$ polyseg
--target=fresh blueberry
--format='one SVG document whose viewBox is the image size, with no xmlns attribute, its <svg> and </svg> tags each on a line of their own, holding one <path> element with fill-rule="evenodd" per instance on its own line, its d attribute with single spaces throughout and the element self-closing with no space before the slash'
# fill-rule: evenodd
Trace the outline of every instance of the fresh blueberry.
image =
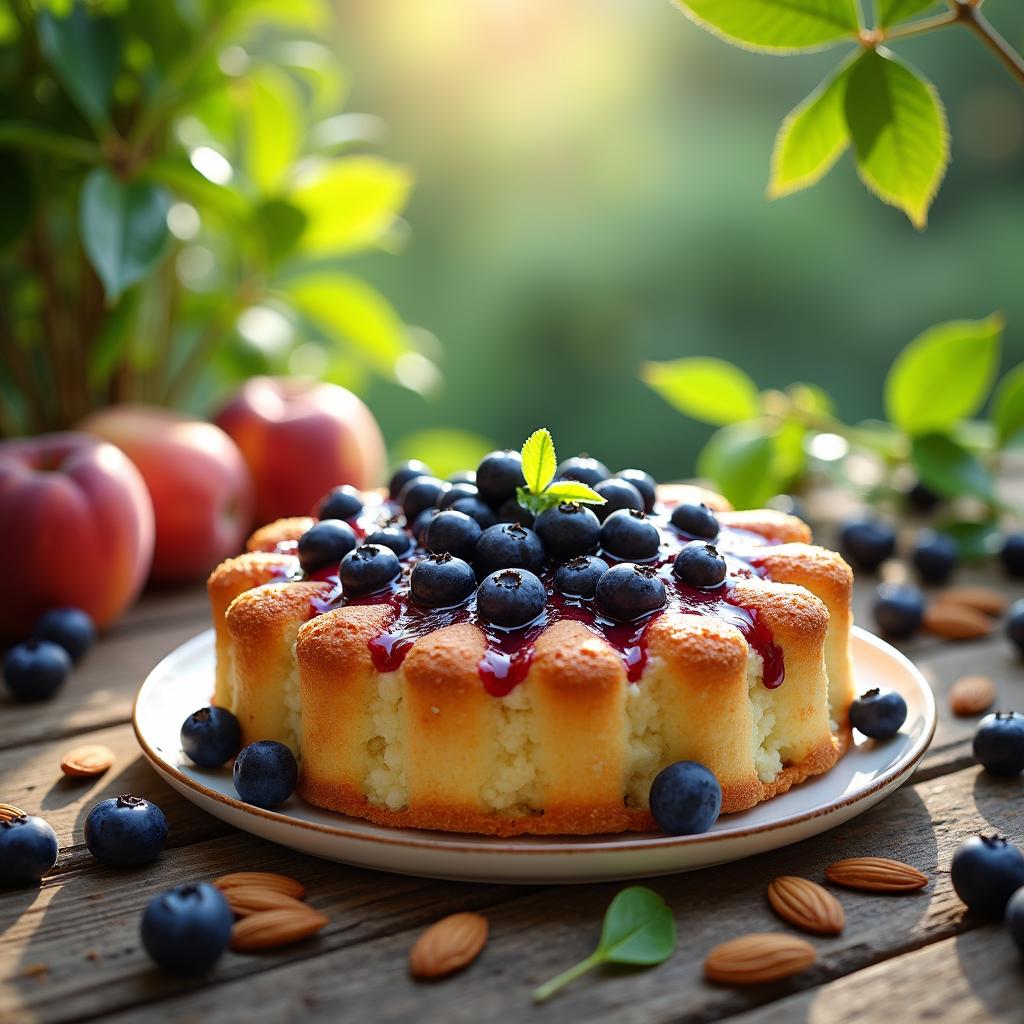
<svg viewBox="0 0 1024 1024">
<path fill-rule="evenodd" d="M 438 553 L 447 552 L 466 561 L 471 561 L 482 534 L 480 526 L 474 519 L 463 513 L 452 509 L 441 511 L 428 523 L 424 532 L 424 544 L 431 552 Z"/>
<path fill-rule="evenodd" d="M 846 522 L 840 530 L 839 541 L 840 548 L 844 556 L 857 567 L 869 571 L 877 569 L 885 560 L 892 556 L 895 549 L 895 533 L 889 525 L 881 521 L 870 519 L 854 519 Z"/>
<path fill-rule="evenodd" d="M 498 520 L 493 510 L 484 502 L 476 497 L 461 497 L 449 506 L 452 510 L 461 512 L 469 516 L 480 525 L 481 530 L 485 530 L 496 524 Z"/>
<path fill-rule="evenodd" d="M 94 645 L 96 637 L 96 627 L 90 615 L 82 609 L 71 607 L 63 607 L 49 610 L 36 621 L 32 633 L 33 639 L 49 641 L 63 647 L 75 663 Z"/>
<path fill-rule="evenodd" d="M 921 481 L 916 481 L 906 492 L 905 497 L 907 505 L 914 510 L 921 513 L 928 513 L 933 511 L 941 504 L 942 498 Z"/>
<path fill-rule="evenodd" d="M 290 797 L 296 788 L 298 777 L 298 767 L 294 754 L 285 744 L 272 740 L 260 740 L 245 746 L 236 757 L 233 768 L 233 780 L 235 789 L 243 801 L 265 809 L 270 809 L 280 806 Z"/>
<path fill-rule="evenodd" d="M 435 507 L 445 489 L 445 483 L 435 477 L 427 476 L 417 476 L 404 485 L 398 497 L 398 501 L 408 523 L 412 523 L 424 510 Z"/>
<path fill-rule="evenodd" d="M 1002 918 L 1010 897 L 1024 884 L 1024 858 L 1018 848 L 1002 837 L 978 835 L 964 840 L 954 853 L 950 871 L 952 884 L 958 896 L 969 909 L 985 917 Z"/>
<path fill-rule="evenodd" d="M 582 453 L 581 455 L 564 460 L 556 468 L 556 479 L 575 480 L 591 487 L 612 476 L 611 472 L 605 464 Z"/>
<path fill-rule="evenodd" d="M 881 632 L 893 638 L 906 638 L 916 633 L 922 622 L 925 609 L 925 599 L 917 587 L 910 584 L 884 583 L 877 588 L 873 611 L 876 623 Z"/>
<path fill-rule="evenodd" d="M 617 478 L 625 480 L 637 489 L 644 501 L 644 510 L 648 515 L 653 511 L 656 503 L 656 492 L 657 484 L 653 476 L 643 470 L 635 469 L 625 469 L 615 474 Z"/>
<path fill-rule="evenodd" d="M 470 484 L 475 486 L 476 482 L 476 474 L 475 470 L 459 470 L 448 477 L 448 481 L 453 484 L 462 483 Z"/>
<path fill-rule="evenodd" d="M 601 528 L 600 543 L 605 552 L 615 558 L 628 561 L 646 561 L 656 557 L 660 546 L 660 535 L 656 526 L 648 520 L 645 514 L 634 509 L 621 509 L 607 516 Z"/>
<path fill-rule="evenodd" d="M 1020 952 L 1024 953 L 1024 886 L 1016 891 L 1010 899 L 1005 909 L 1005 920 L 1012 939 Z"/>
<path fill-rule="evenodd" d="M 144 948 L 161 969 L 174 973 L 196 973 L 210 969 L 226 948 L 230 940 L 234 918 L 225 896 L 216 888 L 208 883 L 188 883 L 162 893 L 153 898 L 147 906 L 141 921 L 141 937 Z"/>
<path fill-rule="evenodd" d="M 550 557 L 556 561 L 560 561 L 591 552 L 598 544 L 601 532 L 601 524 L 594 512 L 589 508 L 574 502 L 564 502 L 540 512 L 535 521 L 534 527 Z"/>
<path fill-rule="evenodd" d="M 503 568 L 520 568 L 535 573 L 540 573 L 544 560 L 544 546 L 536 532 L 517 523 L 500 523 L 483 531 L 476 547 L 474 565 L 480 578 Z"/>
<path fill-rule="evenodd" d="M 623 622 L 636 620 L 663 607 L 667 598 L 664 582 L 656 575 L 656 570 L 651 566 L 620 563 L 603 574 L 597 584 L 595 596 L 600 609 L 613 620 Z"/>
<path fill-rule="evenodd" d="M 1019 578 L 1024 576 L 1024 533 L 1010 533 L 1005 536 L 1000 549 L 1000 558 L 1005 569 L 1012 576 Z"/>
<path fill-rule="evenodd" d="M 359 515 L 364 506 L 363 497 L 360 491 L 350 485 L 341 485 L 331 490 L 321 501 L 316 513 L 319 520 L 349 520 Z"/>
<path fill-rule="evenodd" d="M 464 483 L 449 484 L 437 499 L 437 508 L 443 510 L 451 507 L 455 502 L 465 498 L 478 498 L 479 493 L 477 488 L 474 484 Z"/>
<path fill-rule="evenodd" d="M 1021 653 L 1024 653 L 1024 599 L 1019 599 L 1012 604 L 1008 610 L 1005 626 L 1007 635 Z"/>
<path fill-rule="evenodd" d="M 340 560 L 356 547 L 358 542 L 355 532 L 349 524 L 341 520 L 327 519 L 315 524 L 299 538 L 297 546 L 298 558 L 303 571 L 309 574 L 330 567 L 336 567 Z"/>
<path fill-rule="evenodd" d="M 6 654 L 3 665 L 4 680 L 12 694 L 20 700 L 39 701 L 51 698 L 64 683 L 72 668 L 71 658 L 63 647 L 50 641 L 33 639 L 14 646 Z"/>
<path fill-rule="evenodd" d="M 132 867 L 149 863 L 157 858 L 165 845 L 168 832 L 168 822 L 159 807 L 144 799 L 128 794 L 104 800 L 94 806 L 87 817 L 84 830 L 86 845 L 96 860 L 105 865 L 120 867 Z"/>
<path fill-rule="evenodd" d="M 673 564 L 673 572 L 676 577 L 690 586 L 702 589 L 710 589 L 720 586 L 725 580 L 727 573 L 727 562 L 714 545 L 703 540 L 694 540 L 686 544 L 678 553 Z"/>
<path fill-rule="evenodd" d="M 706 832 L 717 820 L 722 802 L 721 786 L 713 773 L 702 764 L 692 761 L 680 761 L 669 765 L 659 772 L 652 783 L 649 794 L 650 810 L 660 829 L 668 835 L 688 835 Z"/>
<path fill-rule="evenodd" d="M 412 546 L 412 541 L 408 533 L 398 526 L 385 526 L 373 532 L 366 537 L 366 543 L 387 546 L 400 557 L 406 555 Z"/>
<path fill-rule="evenodd" d="M 430 507 L 420 512 L 412 522 L 410 527 L 410 531 L 420 545 L 424 545 L 425 541 L 425 532 L 429 523 L 439 512 L 438 508 Z"/>
<path fill-rule="evenodd" d="M 926 582 L 935 583 L 945 582 L 956 567 L 958 560 L 958 551 L 956 543 L 949 535 L 930 530 L 923 530 L 917 537 L 911 556 L 912 563 L 919 574 Z"/>
<path fill-rule="evenodd" d="M 502 569 L 484 578 L 477 591 L 477 608 L 480 615 L 497 625 L 510 628 L 522 626 L 534 620 L 544 609 L 547 595 L 544 586 L 538 577 L 530 571 L 522 569 Z"/>
<path fill-rule="evenodd" d="M 0 886 L 20 886 L 37 882 L 55 865 L 58 853 L 58 842 L 55 832 L 45 820 L 39 817 L 23 815 L 0 823 Z"/>
<path fill-rule="evenodd" d="M 517 522 L 524 526 L 533 527 L 535 519 L 534 514 L 528 509 L 519 504 L 518 500 L 514 497 L 506 500 L 497 511 L 497 522 Z"/>
<path fill-rule="evenodd" d="M 390 547 L 368 543 L 363 543 L 343 558 L 339 567 L 339 578 L 345 593 L 352 597 L 376 592 L 385 588 L 401 574 L 401 565 L 398 556 Z"/>
<path fill-rule="evenodd" d="M 573 558 L 559 567 L 555 575 L 555 587 L 559 593 L 569 597 L 592 599 L 595 595 L 597 584 L 602 575 L 609 570 L 608 564 L 599 557 L 592 555 L 581 555 Z"/>
<path fill-rule="evenodd" d="M 417 604 L 444 607 L 457 605 L 467 599 L 476 588 L 476 577 L 472 567 L 466 562 L 447 553 L 430 556 L 417 562 L 410 575 L 411 597 Z"/>
<path fill-rule="evenodd" d="M 433 471 L 424 463 L 418 460 L 409 460 L 396 467 L 389 484 L 389 496 L 392 501 L 397 501 L 404 486 L 413 479 L 420 476 L 430 477 Z"/>
<path fill-rule="evenodd" d="M 850 723 L 862 733 L 870 738 L 881 740 L 890 738 L 898 733 L 906 719 L 908 711 L 904 698 L 897 693 L 874 688 L 867 691 L 851 702 L 849 710 Z"/>
<path fill-rule="evenodd" d="M 676 529 L 690 537 L 709 540 L 717 538 L 720 528 L 718 520 L 713 510 L 703 503 L 684 503 L 677 504 L 671 511 L 671 523 Z"/>
<path fill-rule="evenodd" d="M 215 706 L 200 709 L 185 719 L 180 732 L 180 738 L 183 751 L 198 766 L 206 768 L 217 768 L 236 755 L 241 745 L 240 725 L 234 714 L 224 708 Z"/>
<path fill-rule="evenodd" d="M 643 512 L 645 505 L 644 500 L 637 488 L 624 479 L 610 478 L 597 483 L 593 489 L 606 500 L 604 504 L 592 506 L 599 519 L 603 521 L 616 511 L 623 509 L 633 509 Z"/>
<path fill-rule="evenodd" d="M 522 472 L 522 459 L 520 453 L 511 450 L 493 451 L 485 456 L 477 468 L 476 475 L 476 483 L 482 499 L 494 508 L 498 508 L 508 499 L 515 496 L 517 488 L 525 485 L 525 479 Z"/>
<path fill-rule="evenodd" d="M 998 775 L 1015 775 L 1024 770 L 1024 715 L 1014 711 L 999 711 L 982 718 L 977 727 L 973 741 L 974 756 L 988 771 Z"/>
</svg>

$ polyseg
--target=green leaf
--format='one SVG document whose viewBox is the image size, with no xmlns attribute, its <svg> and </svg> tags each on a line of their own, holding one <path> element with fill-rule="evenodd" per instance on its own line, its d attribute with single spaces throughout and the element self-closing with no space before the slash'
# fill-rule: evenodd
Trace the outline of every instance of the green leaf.
<svg viewBox="0 0 1024 1024">
<path fill-rule="evenodd" d="M 433 429 L 416 432 L 401 439 L 391 452 L 394 463 L 411 459 L 420 459 L 427 463 L 437 475 L 443 478 L 455 472 L 478 465 L 483 456 L 495 448 L 494 442 L 474 433 L 455 429 Z"/>
<path fill-rule="evenodd" d="M 114 83 L 120 70 L 121 60 L 121 41 L 118 23 L 114 18 L 88 14 L 84 5 L 76 3 L 67 17 L 59 18 L 46 10 L 38 15 L 38 29 L 41 48 L 56 76 L 61 82 L 74 102 L 94 127 L 101 127 L 109 121 L 109 107 Z"/>
<path fill-rule="evenodd" d="M 550 499 L 553 504 L 565 502 L 573 502 L 581 504 L 590 504 L 601 505 L 605 504 L 607 499 L 587 485 L 577 481 L 561 480 L 553 483 L 545 490 L 544 497 Z"/>
<path fill-rule="evenodd" d="M 997 521 L 950 520 L 938 523 L 936 527 L 941 532 L 950 536 L 956 544 L 960 558 L 964 561 L 977 561 L 988 558 L 997 553 L 1001 540 L 1001 534 Z"/>
<path fill-rule="evenodd" d="M 856 156 L 858 173 L 868 188 L 884 201 L 904 211 L 918 229 L 926 226 L 928 210 L 944 174 L 949 158 L 948 132 L 944 109 L 935 89 L 924 77 L 883 49 L 866 51 L 855 63 L 848 78 L 845 97 L 845 113 Z"/>
<path fill-rule="evenodd" d="M 982 407 L 991 387 L 997 369 L 1003 320 L 999 313 L 979 321 L 951 321 L 934 326 L 917 337 L 899 354 L 888 372 L 885 383 L 885 407 L 890 421 L 907 433 L 917 435 L 946 430 L 959 421 L 974 414 Z"/>
<path fill-rule="evenodd" d="M 1002 448 L 1018 437 L 1024 430 L 1024 362 L 1008 372 L 1001 381 L 994 396 L 991 417 L 996 430 L 998 447 Z"/>
<path fill-rule="evenodd" d="M 557 462 L 552 436 L 546 428 L 540 428 L 532 433 L 524 443 L 521 450 L 522 462 L 522 471 L 528 488 L 534 494 L 540 494 L 554 478 Z"/>
<path fill-rule="evenodd" d="M 908 19 L 917 14 L 935 6 L 939 0 L 876 0 L 876 24 L 880 29 Z"/>
<path fill-rule="evenodd" d="M 122 183 L 102 167 L 90 172 L 83 185 L 79 212 L 80 232 L 85 250 L 103 283 L 108 302 L 112 303 L 129 287 L 145 277 L 160 259 L 168 235 L 166 216 L 170 203 L 169 196 L 163 188 L 145 181 Z"/>
<path fill-rule="evenodd" d="M 690 357 L 667 362 L 648 362 L 641 367 L 641 376 L 644 382 L 675 408 L 693 418 L 716 425 L 723 425 L 744 420 L 758 415 L 762 409 L 757 386 L 741 369 L 723 360 L 711 357 Z"/>
<path fill-rule="evenodd" d="M 698 457 L 697 468 L 699 475 L 713 482 L 719 491 L 738 508 L 762 507 L 766 500 L 780 491 L 780 483 L 775 470 L 775 452 L 773 435 L 766 433 L 760 420 L 724 426 L 713 435 Z"/>
<path fill-rule="evenodd" d="M 568 983 L 600 964 L 609 963 L 650 966 L 660 964 L 670 957 L 675 950 L 677 942 L 677 930 L 672 912 L 656 892 L 641 886 L 633 886 L 620 891 L 615 897 L 606 912 L 600 940 L 596 951 L 578 964 L 534 990 L 533 997 L 536 1002 L 544 1001 Z"/>
<path fill-rule="evenodd" d="M 994 489 L 991 475 L 974 454 L 944 434 L 931 434 L 912 439 L 911 459 L 922 482 L 937 494 L 949 498 L 968 496 L 990 502 L 994 500 Z"/>
<path fill-rule="evenodd" d="M 278 199 L 269 199 L 260 204 L 254 212 L 254 226 L 263 238 L 269 264 L 275 265 L 288 256 L 294 249 L 307 223 L 305 215 L 301 210 L 289 202 Z"/>
<path fill-rule="evenodd" d="M 770 180 L 766 195 L 773 200 L 811 186 L 823 178 L 849 145 L 849 137 L 844 108 L 846 85 L 853 63 L 848 61 L 843 64 L 826 79 L 784 119 L 776 137 L 771 160 Z"/>
<path fill-rule="evenodd" d="M 859 23 L 856 0 L 674 0 L 684 13 L 699 25 L 744 48 L 780 53 L 820 49 L 843 39 L 853 39 L 858 35 Z"/>
<path fill-rule="evenodd" d="M 271 65 L 261 65 L 236 83 L 243 95 L 245 144 L 243 165 L 247 175 L 261 193 L 271 196 L 280 190 L 295 161 L 300 145 L 301 108 L 298 90 L 289 76 Z"/>
</svg>

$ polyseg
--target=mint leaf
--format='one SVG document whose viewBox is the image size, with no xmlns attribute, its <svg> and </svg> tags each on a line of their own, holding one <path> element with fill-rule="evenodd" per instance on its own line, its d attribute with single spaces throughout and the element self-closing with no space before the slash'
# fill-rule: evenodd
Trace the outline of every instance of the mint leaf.
<svg viewBox="0 0 1024 1024">
<path fill-rule="evenodd" d="M 909 18 L 916 14 L 924 11 L 937 5 L 938 0 L 876 0 L 876 19 L 877 27 L 884 28 Z"/>
<path fill-rule="evenodd" d="M 657 893 L 645 887 L 633 886 L 620 891 L 615 897 L 606 912 L 599 944 L 592 955 L 536 989 L 533 994 L 534 1001 L 544 1001 L 568 983 L 600 964 L 611 963 L 651 966 L 664 962 L 675 950 L 677 942 L 676 924 L 672 912 Z"/>
<path fill-rule="evenodd" d="M 932 434 L 914 438 L 911 449 L 911 459 L 922 482 L 939 495 L 949 498 L 968 496 L 992 503 L 995 497 L 992 477 L 977 457 L 948 436 L 940 434 Z"/>
<path fill-rule="evenodd" d="M 716 425 L 723 425 L 749 419 L 760 414 L 761 402 L 757 387 L 747 374 L 727 361 L 711 357 L 691 357 L 665 362 L 646 362 L 640 370 L 643 381 L 676 409 L 695 419 Z"/>
<path fill-rule="evenodd" d="M 699 475 L 711 481 L 722 494 L 738 509 L 760 507 L 781 489 L 781 481 L 777 474 L 775 459 L 775 443 L 772 435 L 766 433 L 760 420 L 726 426 L 715 433 L 698 456 L 697 468 Z"/>
<path fill-rule="evenodd" d="M 602 505 L 606 503 L 606 499 L 586 484 L 577 481 L 566 480 L 553 482 L 545 491 L 543 497 L 550 500 L 551 505 L 563 502 L 574 502 L 584 504 Z"/>
<path fill-rule="evenodd" d="M 996 430 L 998 447 L 1004 447 L 1018 437 L 1024 430 L 1024 364 L 1020 364 L 1005 375 L 998 387 L 993 400 L 992 419 Z"/>
<path fill-rule="evenodd" d="M 539 495 L 554 478 L 557 463 L 555 449 L 551 433 L 545 428 L 540 428 L 530 435 L 522 447 L 522 471 L 528 488 L 534 495 Z"/>
<path fill-rule="evenodd" d="M 973 520 L 953 520 L 939 523 L 936 528 L 943 533 L 951 536 L 956 544 L 961 559 L 966 562 L 975 561 L 990 557 L 997 553 L 1001 540 L 1001 534 L 996 520 L 977 521 Z"/>
</svg>

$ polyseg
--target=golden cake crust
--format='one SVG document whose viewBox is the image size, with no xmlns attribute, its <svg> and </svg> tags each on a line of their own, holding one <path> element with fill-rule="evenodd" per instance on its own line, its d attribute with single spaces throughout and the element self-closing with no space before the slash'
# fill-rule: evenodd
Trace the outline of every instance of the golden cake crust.
<svg viewBox="0 0 1024 1024">
<path fill-rule="evenodd" d="M 318 521 L 313 516 L 284 518 L 276 520 L 259 528 L 248 538 L 246 546 L 248 551 L 273 551 L 282 543 L 296 541 Z"/>
</svg>

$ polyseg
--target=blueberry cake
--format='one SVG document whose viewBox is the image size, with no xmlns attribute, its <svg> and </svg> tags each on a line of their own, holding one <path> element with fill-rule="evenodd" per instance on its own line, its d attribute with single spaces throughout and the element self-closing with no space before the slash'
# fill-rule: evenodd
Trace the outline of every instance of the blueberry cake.
<svg viewBox="0 0 1024 1024">
<path fill-rule="evenodd" d="M 494 452 L 475 470 L 442 482 L 417 462 L 399 468 L 387 493 L 338 488 L 322 501 L 316 516 L 279 520 L 255 532 L 245 554 L 222 563 L 208 580 L 218 648 L 215 702 L 238 715 L 244 743 L 270 738 L 288 744 L 301 760 L 299 794 L 314 804 L 383 824 L 499 835 L 608 833 L 653 828 L 647 797 L 656 774 L 669 763 L 692 759 L 710 768 L 722 787 L 722 812 L 744 810 L 834 766 L 849 740 L 851 571 L 839 554 L 811 544 L 810 530 L 800 519 L 775 511 L 735 511 L 717 494 L 688 485 L 660 486 L 638 469 L 614 474 L 594 458 L 580 457 L 557 466 L 555 493 L 590 495 L 585 501 L 530 501 L 519 452 Z"/>
</svg>

